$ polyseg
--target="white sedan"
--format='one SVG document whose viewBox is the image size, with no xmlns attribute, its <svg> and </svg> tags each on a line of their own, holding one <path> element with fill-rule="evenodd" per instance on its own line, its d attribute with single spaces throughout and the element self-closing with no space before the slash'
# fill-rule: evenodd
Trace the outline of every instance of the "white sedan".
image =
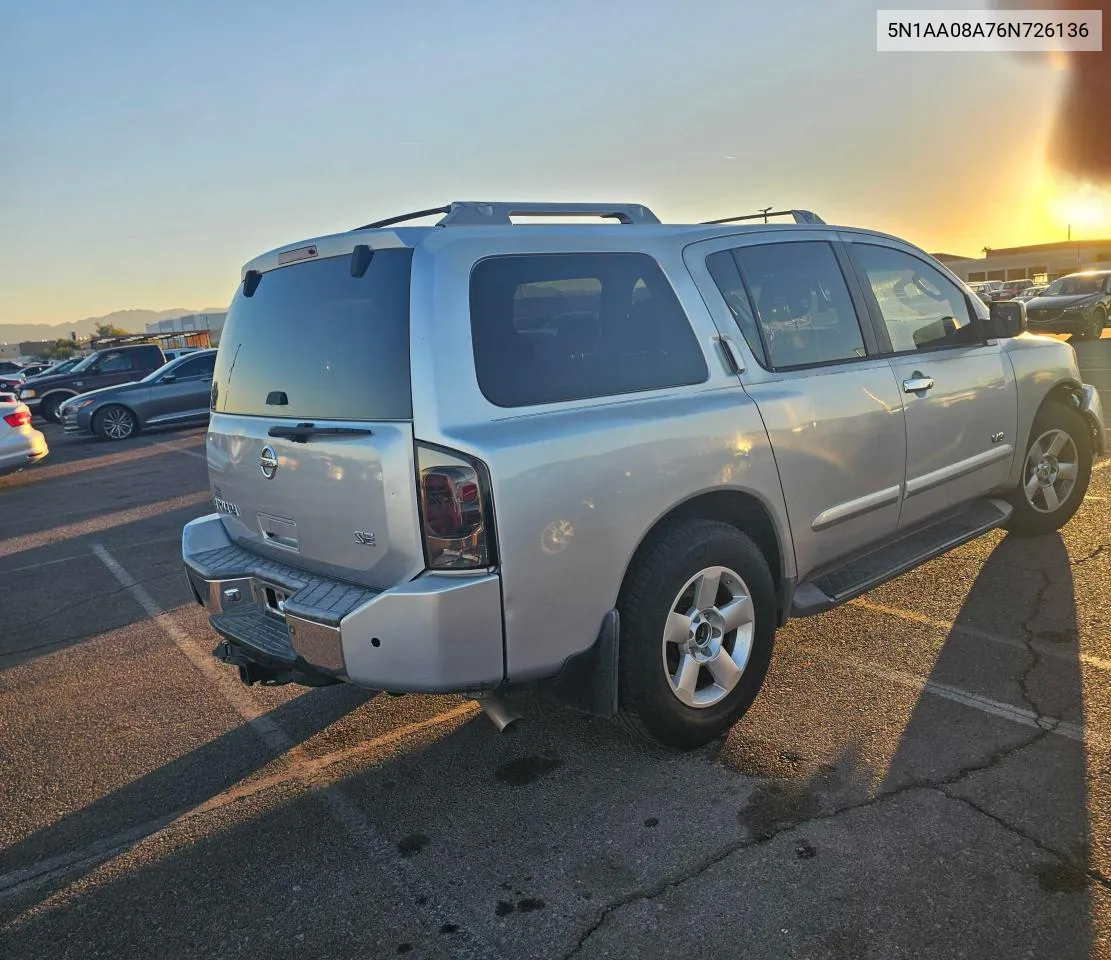
<svg viewBox="0 0 1111 960">
<path fill-rule="evenodd" d="M 25 404 L 11 401 L 0 401 L 0 475 L 12 472 L 43 459 L 49 452 L 47 443 L 42 433 L 31 427 L 31 412 Z"/>
</svg>

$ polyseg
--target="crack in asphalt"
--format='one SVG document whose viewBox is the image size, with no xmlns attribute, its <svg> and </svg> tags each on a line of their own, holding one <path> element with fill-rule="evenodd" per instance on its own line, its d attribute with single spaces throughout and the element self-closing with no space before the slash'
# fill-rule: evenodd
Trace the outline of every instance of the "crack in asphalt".
<svg viewBox="0 0 1111 960">
<path fill-rule="evenodd" d="M 1085 564 L 1099 556 L 1106 550 L 1111 549 L 1111 544 L 1101 544 L 1091 551 L 1085 556 L 1070 560 L 1070 566 L 1079 566 Z"/>
<path fill-rule="evenodd" d="M 1047 717 L 1039 707 L 1027 684 L 1043 658 L 1034 644 L 1033 623 L 1039 614 L 1052 583 L 1045 571 L 1037 570 L 1042 581 L 1035 593 L 1031 612 L 1020 625 L 1029 659 L 1017 679 L 1021 697 L 1035 718 L 1039 728 L 1037 732 L 1012 745 L 989 752 L 981 761 L 961 766 L 951 776 L 937 780 L 915 780 L 856 803 L 848 804 L 812 817 L 795 819 L 784 823 L 759 837 L 746 837 L 733 841 L 685 871 L 623 896 L 602 908 L 595 920 L 579 937 L 562 960 L 572 960 L 614 913 L 634 903 L 653 900 L 695 879 L 739 851 L 753 849 L 770 843 L 785 834 L 810 824 L 831 821 L 846 814 L 869 808 L 917 790 L 936 792 L 950 800 L 961 803 L 1070 868 L 1081 872 L 1093 882 L 1111 890 L 1111 880 L 1094 868 L 1080 866 L 1069 856 L 973 801 L 950 791 L 953 787 L 974 774 L 993 769 L 1011 757 L 1038 744 L 1054 732 L 1059 721 Z"/>
</svg>

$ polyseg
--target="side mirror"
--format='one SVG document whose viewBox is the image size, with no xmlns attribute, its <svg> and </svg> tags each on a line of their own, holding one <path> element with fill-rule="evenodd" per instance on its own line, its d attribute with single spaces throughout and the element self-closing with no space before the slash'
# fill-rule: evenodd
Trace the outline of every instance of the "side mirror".
<svg viewBox="0 0 1111 960">
<path fill-rule="evenodd" d="M 997 338 L 1013 338 L 1027 330 L 1027 312 L 1025 302 L 1020 300 L 1010 300 L 992 302 L 989 308 L 989 320 L 990 335 Z"/>
</svg>

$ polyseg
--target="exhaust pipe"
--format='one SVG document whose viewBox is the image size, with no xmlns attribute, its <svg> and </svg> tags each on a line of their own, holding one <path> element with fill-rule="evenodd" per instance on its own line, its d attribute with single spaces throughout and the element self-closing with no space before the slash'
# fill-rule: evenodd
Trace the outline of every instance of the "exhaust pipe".
<svg viewBox="0 0 1111 960">
<path fill-rule="evenodd" d="M 495 696 L 484 696 L 478 698 L 478 702 L 486 715 L 494 724 L 500 732 L 504 732 L 510 726 L 523 718 L 513 710 L 503 698 Z"/>
</svg>

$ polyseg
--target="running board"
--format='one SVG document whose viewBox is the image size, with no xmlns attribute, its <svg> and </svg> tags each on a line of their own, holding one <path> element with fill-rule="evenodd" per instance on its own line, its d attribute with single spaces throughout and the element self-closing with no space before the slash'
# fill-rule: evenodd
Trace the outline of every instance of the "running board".
<svg viewBox="0 0 1111 960">
<path fill-rule="evenodd" d="M 1013 509 L 1009 503 L 995 499 L 983 499 L 972 502 L 961 509 L 820 573 L 812 579 L 797 584 L 789 611 L 792 617 L 812 616 L 829 610 L 1002 525 L 1009 519 Z"/>
</svg>

